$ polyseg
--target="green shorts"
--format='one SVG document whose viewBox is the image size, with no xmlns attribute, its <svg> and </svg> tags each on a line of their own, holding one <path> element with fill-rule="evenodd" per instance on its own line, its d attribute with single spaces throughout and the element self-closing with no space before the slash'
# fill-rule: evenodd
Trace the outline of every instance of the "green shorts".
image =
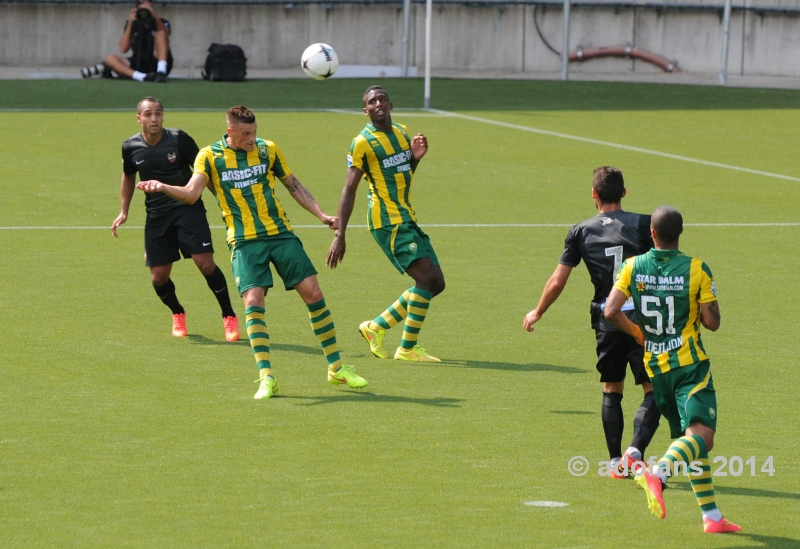
<svg viewBox="0 0 800 549">
<path fill-rule="evenodd" d="M 316 270 L 305 252 L 302 244 L 298 237 L 291 233 L 277 235 L 238 242 L 231 246 L 232 252 L 231 261 L 235 283 L 240 296 L 245 291 L 255 287 L 271 288 L 273 284 L 273 279 L 269 264 L 272 264 L 283 281 L 286 290 L 291 290 L 304 279 L 317 274 Z"/>
<path fill-rule="evenodd" d="M 654 376 L 651 381 L 657 406 L 663 417 L 668 419 L 672 438 L 682 437 L 690 424 L 698 422 L 716 431 L 717 417 L 717 408 L 716 395 L 710 370 L 710 361 L 705 361 L 695 365 L 687 366 L 674 369 L 666 373 Z"/>
<path fill-rule="evenodd" d="M 372 235 L 385 254 L 402 275 L 414 260 L 425 257 L 429 258 L 434 265 L 439 265 L 438 259 L 427 235 L 413 222 L 403 222 L 403 223 L 371 230 Z"/>
</svg>

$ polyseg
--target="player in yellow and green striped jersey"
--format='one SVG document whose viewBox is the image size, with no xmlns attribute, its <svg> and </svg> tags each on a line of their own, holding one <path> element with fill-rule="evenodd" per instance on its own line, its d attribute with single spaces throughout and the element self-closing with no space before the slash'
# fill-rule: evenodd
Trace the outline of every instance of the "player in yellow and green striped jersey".
<svg viewBox="0 0 800 549">
<path fill-rule="evenodd" d="M 651 218 L 651 232 L 655 247 L 647 253 L 627 259 L 620 268 L 618 278 L 606 302 L 604 317 L 644 346 L 644 363 L 651 380 L 659 412 L 669 421 L 672 436 L 675 440 L 652 472 L 645 468 L 636 480 L 646 492 L 650 511 L 659 518 L 667 517 L 662 493 L 668 477 L 681 469 L 689 471 L 690 483 L 703 515 L 704 531 L 708 533 L 740 532 L 740 527 L 724 519 L 717 507 L 708 453 L 713 448 L 718 414 L 716 396 L 708 358 L 701 340 L 699 328 L 701 324 L 713 332 L 720 327 L 720 316 L 713 276 L 704 262 L 679 252 L 678 245 L 683 229 L 682 215 L 676 210 L 665 206 L 656 209 Z M 633 302 L 638 325 L 630 321 L 622 309 L 629 297 Z"/>
<path fill-rule="evenodd" d="M 367 218 L 370 231 L 383 252 L 401 274 L 408 273 L 416 284 L 407 290 L 388 308 L 372 320 L 361 323 L 358 330 L 368 342 L 372 353 L 379 358 L 390 358 L 383 344 L 385 331 L 403 321 L 403 332 L 400 345 L 394 355 L 397 360 L 420 362 L 441 362 L 416 343 L 432 299 L 445 289 L 444 277 L 429 238 L 417 225 L 415 212 L 411 204 L 411 188 L 413 176 L 420 161 L 429 148 L 425 135 L 418 134 L 411 139 L 405 126 L 392 122 L 391 113 L 393 106 L 386 91 L 381 86 L 370 86 L 363 96 L 364 112 L 371 120 L 352 142 L 348 156 L 348 171 L 338 210 L 338 227 L 327 256 L 327 265 L 334 269 L 342 260 L 346 251 L 345 233 L 355 202 L 356 191 L 362 178 L 366 179 L 369 185 Z"/>
<path fill-rule="evenodd" d="M 298 203 L 328 226 L 333 226 L 335 219 L 324 212 L 308 191 L 292 173 L 282 153 L 275 143 L 258 138 L 255 116 L 245 105 L 227 110 L 227 133 L 217 142 L 201 150 L 196 159 L 194 174 L 185 187 L 172 187 L 157 181 L 142 181 L 137 186 L 146 192 L 162 192 L 180 201 L 191 204 L 197 201 L 206 186 L 214 193 L 227 228 L 227 238 L 236 285 L 246 307 L 246 326 L 249 339 L 260 373 L 260 387 L 254 399 L 270 398 L 279 391 L 270 360 L 270 342 L 265 316 L 265 296 L 273 281 L 270 264 L 274 265 L 287 290 L 295 289 L 307 306 L 312 329 L 319 341 L 328 364 L 328 381 L 332 384 L 360 388 L 367 386 L 367 381 L 355 374 L 352 366 L 343 365 L 339 354 L 334 323 L 316 278 L 316 271 L 293 230 L 276 193 L 276 181 L 280 181 Z"/>
</svg>

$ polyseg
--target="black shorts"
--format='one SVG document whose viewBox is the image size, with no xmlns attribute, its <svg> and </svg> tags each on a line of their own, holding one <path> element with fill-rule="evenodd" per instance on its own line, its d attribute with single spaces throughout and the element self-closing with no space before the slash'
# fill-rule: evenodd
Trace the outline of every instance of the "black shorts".
<svg viewBox="0 0 800 549">
<path fill-rule="evenodd" d="M 596 349 L 598 360 L 596 368 L 601 375 L 600 382 L 620 382 L 625 379 L 628 365 L 629 364 L 637 386 L 645 382 L 649 382 L 649 377 L 644 367 L 643 358 L 644 350 L 642 346 L 638 344 L 632 336 L 620 331 L 611 331 L 595 330 L 597 344 Z"/>
<path fill-rule="evenodd" d="M 170 264 L 181 259 L 180 254 L 185 258 L 201 253 L 213 253 L 213 248 L 211 234 L 206 215 L 206 210 L 201 200 L 193 205 L 182 205 L 153 218 L 148 214 L 145 226 L 145 266 L 152 267 Z"/>
<path fill-rule="evenodd" d="M 157 68 L 158 60 L 155 56 L 151 56 L 149 59 L 140 61 L 136 56 L 130 56 L 128 60 L 132 69 L 144 73 L 157 72 Z M 170 51 L 167 60 L 167 75 L 170 73 L 173 65 L 173 58 Z"/>
</svg>

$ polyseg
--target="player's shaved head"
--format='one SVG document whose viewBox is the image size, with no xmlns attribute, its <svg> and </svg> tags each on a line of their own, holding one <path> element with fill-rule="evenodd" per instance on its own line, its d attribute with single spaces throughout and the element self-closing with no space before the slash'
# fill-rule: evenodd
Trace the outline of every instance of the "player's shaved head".
<svg viewBox="0 0 800 549">
<path fill-rule="evenodd" d="M 251 109 L 243 105 L 232 107 L 227 111 L 226 117 L 229 128 L 235 123 L 242 124 L 253 124 L 256 120 L 255 116 Z"/>
<path fill-rule="evenodd" d="M 367 97 L 371 92 L 379 90 L 389 99 L 388 93 L 386 91 L 382 86 L 378 85 L 373 85 L 369 87 L 368 87 L 366 91 L 364 92 L 362 100 L 363 100 L 364 105 L 366 105 L 367 99 Z"/>
<path fill-rule="evenodd" d="M 622 171 L 612 166 L 602 166 L 594 170 L 592 186 L 596 192 L 598 197 L 603 204 L 612 204 L 619 203 L 623 197 L 625 189 Z"/>
<path fill-rule="evenodd" d="M 160 100 L 155 97 L 151 96 L 147 96 L 140 100 L 137 106 L 137 114 L 141 114 L 143 111 L 147 103 L 157 104 L 159 108 L 163 111 L 163 105 Z"/>
<path fill-rule="evenodd" d="M 651 227 L 654 231 L 661 247 L 667 247 L 676 246 L 683 231 L 683 222 L 682 215 L 674 208 L 667 206 L 659 206 L 653 213 L 651 219 Z"/>
</svg>

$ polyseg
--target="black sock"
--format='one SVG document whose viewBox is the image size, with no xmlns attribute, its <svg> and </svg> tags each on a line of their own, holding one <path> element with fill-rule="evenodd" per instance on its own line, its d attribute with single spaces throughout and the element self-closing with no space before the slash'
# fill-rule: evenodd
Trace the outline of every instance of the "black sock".
<svg viewBox="0 0 800 549">
<path fill-rule="evenodd" d="M 622 411 L 621 402 L 623 395 L 620 393 L 608 393 L 604 392 L 603 397 L 601 411 L 603 426 L 607 445 L 610 457 L 615 458 L 621 457 L 622 453 L 621 444 L 624 427 L 624 419 Z"/>
<path fill-rule="evenodd" d="M 174 283 L 169 279 L 164 285 L 159 286 L 153 283 L 153 287 L 157 295 L 165 305 L 169 307 L 173 314 L 180 314 L 185 312 L 183 308 L 180 304 L 176 295 Z"/>
<path fill-rule="evenodd" d="M 223 317 L 236 316 L 232 306 L 225 277 L 219 267 L 217 266 L 211 275 L 205 276 L 208 286 L 214 294 L 221 308 Z"/>
<path fill-rule="evenodd" d="M 637 448 L 641 452 L 643 459 L 646 448 L 651 441 L 658 427 L 661 415 L 658 409 L 655 401 L 653 392 L 651 391 L 645 395 L 642 403 L 638 409 L 634 417 L 634 431 L 631 446 Z"/>
</svg>

